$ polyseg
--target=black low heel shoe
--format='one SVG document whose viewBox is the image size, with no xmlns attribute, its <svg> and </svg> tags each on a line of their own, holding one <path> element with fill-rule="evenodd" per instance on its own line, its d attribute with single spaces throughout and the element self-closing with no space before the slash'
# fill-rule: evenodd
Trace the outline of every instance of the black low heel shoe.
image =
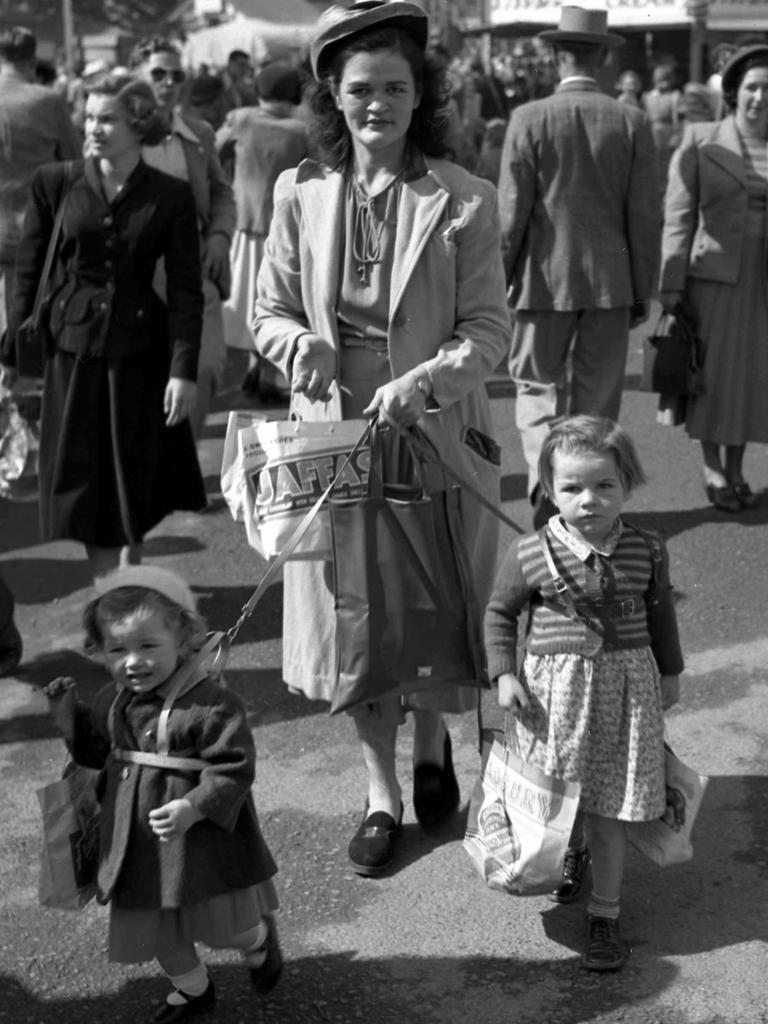
<svg viewBox="0 0 768 1024">
<path fill-rule="evenodd" d="M 151 1020 L 152 1024 L 170 1024 L 177 1021 L 185 1020 L 210 1011 L 214 1007 L 216 1000 L 213 981 L 209 979 L 208 986 L 204 992 L 196 997 L 190 996 L 176 988 L 175 992 L 186 1001 L 177 1005 L 166 1002 L 158 1008 Z"/>
<path fill-rule="evenodd" d="M 395 838 L 401 827 L 404 805 L 400 804 L 400 817 L 398 821 L 386 812 L 380 811 L 367 815 L 368 806 L 366 802 L 365 816 L 349 844 L 348 857 L 351 865 L 356 873 L 365 877 L 375 877 L 384 873 L 392 862 Z"/>
<path fill-rule="evenodd" d="M 731 485 L 736 498 L 742 509 L 753 509 L 759 506 L 759 500 L 752 490 L 747 482 L 742 481 Z"/>
<path fill-rule="evenodd" d="M 743 507 L 733 487 L 729 484 L 721 486 L 711 484 L 707 484 L 705 489 L 707 498 L 712 505 L 719 510 L 731 513 L 740 513 Z"/>
<path fill-rule="evenodd" d="M 419 764 L 414 767 L 413 786 L 413 804 L 417 819 L 422 826 L 428 828 L 437 826 L 451 816 L 457 809 L 459 804 L 460 794 L 452 759 L 452 747 L 450 735 L 446 730 L 442 767 L 432 764 Z"/>
</svg>

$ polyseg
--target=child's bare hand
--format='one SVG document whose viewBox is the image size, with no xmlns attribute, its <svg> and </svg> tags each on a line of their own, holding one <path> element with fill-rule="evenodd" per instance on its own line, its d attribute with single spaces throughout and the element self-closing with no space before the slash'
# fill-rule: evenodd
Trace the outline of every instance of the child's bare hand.
<svg viewBox="0 0 768 1024">
<path fill-rule="evenodd" d="M 161 842 L 167 842 L 173 839 L 181 838 L 192 825 L 203 819 L 204 815 L 193 806 L 190 801 L 182 798 L 173 800 L 149 812 L 149 823 L 152 830 Z"/>
<path fill-rule="evenodd" d="M 57 677 L 48 684 L 43 690 L 49 702 L 50 713 L 56 726 L 66 740 L 72 738 L 74 732 L 76 701 L 75 681 L 70 677 Z"/>
<path fill-rule="evenodd" d="M 679 701 L 680 689 L 678 675 L 661 675 L 660 680 L 661 696 L 663 709 L 667 710 Z"/>
<path fill-rule="evenodd" d="M 498 704 L 516 716 L 522 710 L 528 708 L 530 701 L 527 693 L 522 683 L 513 673 L 504 673 L 498 677 Z"/>
</svg>

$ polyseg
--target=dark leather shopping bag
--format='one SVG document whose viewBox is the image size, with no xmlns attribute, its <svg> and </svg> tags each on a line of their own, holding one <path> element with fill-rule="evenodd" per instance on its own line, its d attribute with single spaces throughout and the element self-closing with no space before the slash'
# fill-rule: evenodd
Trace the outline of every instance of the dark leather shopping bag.
<svg viewBox="0 0 768 1024">
<path fill-rule="evenodd" d="M 461 523 L 461 488 L 450 485 L 431 460 L 428 470 L 414 443 L 404 434 L 398 434 L 401 458 L 393 480 L 392 458 L 386 459 L 385 446 L 395 438 L 375 425 L 371 435 L 371 465 L 366 496 L 359 498 L 330 500 L 336 609 L 337 673 L 331 705 L 331 713 L 400 693 L 431 688 L 443 684 L 481 686 L 484 682 L 480 619 Z M 431 443 L 418 432 L 421 445 Z"/>
</svg>

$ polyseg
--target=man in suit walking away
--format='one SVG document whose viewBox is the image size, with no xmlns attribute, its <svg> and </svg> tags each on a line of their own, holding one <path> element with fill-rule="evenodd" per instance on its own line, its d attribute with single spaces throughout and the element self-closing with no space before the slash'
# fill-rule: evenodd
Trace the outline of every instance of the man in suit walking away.
<svg viewBox="0 0 768 1024">
<path fill-rule="evenodd" d="M 81 141 L 72 123 L 64 100 L 53 90 L 35 83 L 36 51 L 36 37 L 25 27 L 9 27 L 0 31 L 0 273 L 5 289 L 5 308 L 0 313 L 3 328 L 14 290 L 14 261 L 24 215 L 29 198 L 32 175 L 39 165 L 50 162 L 78 159 L 81 153 Z"/>
<path fill-rule="evenodd" d="M 534 524 L 538 529 L 556 509 L 538 487 L 537 461 L 551 422 L 560 415 L 586 413 L 618 419 L 630 327 L 645 320 L 656 279 L 660 239 L 661 216 L 653 142 L 645 114 L 602 93 L 595 77 L 611 49 L 623 45 L 623 38 L 607 31 L 607 12 L 564 5 L 558 29 L 540 33 L 553 45 L 560 82 L 554 95 L 519 106 L 510 117 L 502 155 L 499 196 L 505 264 L 515 318 L 508 368 L 517 388 L 516 419 L 529 469 L 529 494 L 534 507 Z"/>
</svg>

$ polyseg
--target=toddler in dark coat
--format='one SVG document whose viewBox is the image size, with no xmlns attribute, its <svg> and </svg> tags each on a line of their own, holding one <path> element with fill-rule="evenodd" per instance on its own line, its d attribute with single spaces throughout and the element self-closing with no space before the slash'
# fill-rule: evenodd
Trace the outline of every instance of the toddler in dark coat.
<svg viewBox="0 0 768 1024">
<path fill-rule="evenodd" d="M 156 959 L 175 987 L 152 1019 L 161 1022 L 178 1021 L 214 1006 L 214 986 L 196 952 L 195 942 L 241 951 L 257 991 L 268 992 L 277 981 L 283 964 L 273 916 L 279 905 L 272 880 L 276 867 L 260 830 L 251 792 L 255 768 L 255 748 L 241 700 L 209 676 L 197 655 L 205 632 L 189 587 L 175 574 L 153 565 L 126 567 L 97 580 L 98 597 L 85 609 L 86 648 L 102 653 L 114 681 L 87 706 L 76 699 L 74 679 L 58 678 L 45 687 L 53 716 L 76 763 L 103 770 L 100 782 L 101 825 L 98 881 L 99 901 L 110 904 L 109 959 L 127 964 Z"/>
</svg>

